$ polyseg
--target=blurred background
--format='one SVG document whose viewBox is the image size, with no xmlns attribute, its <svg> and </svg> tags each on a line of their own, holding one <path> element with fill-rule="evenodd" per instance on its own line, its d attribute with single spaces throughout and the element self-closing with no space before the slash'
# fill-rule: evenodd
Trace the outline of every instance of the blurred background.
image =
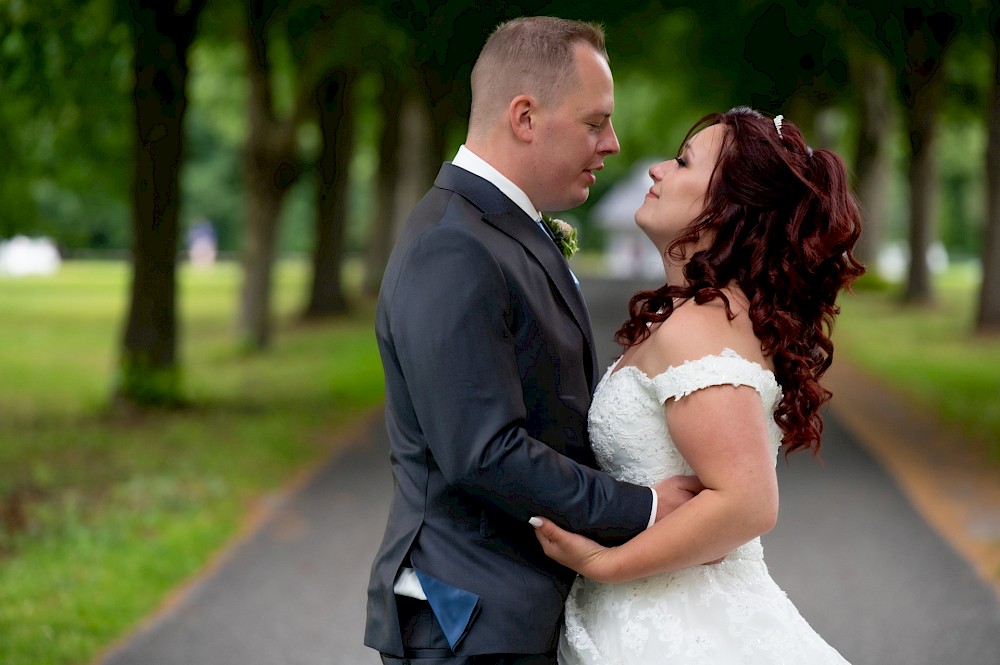
<svg viewBox="0 0 1000 665">
<path fill-rule="evenodd" d="M 960 432 L 983 466 L 1000 466 L 1000 10 L 994 0 L 918 0 L 857 3 L 840 0 L 744 0 L 568 2 L 369 2 L 306 0 L 0 0 L 0 504 L 0 658 L 9 663 L 84 663 L 157 604 L 166 592 L 202 566 L 276 487 L 330 452 L 339 432 L 381 403 L 381 371 L 371 332 L 373 298 L 401 221 L 464 139 L 470 96 L 468 75 L 481 45 L 498 22 L 527 13 L 599 21 L 606 29 L 616 88 L 615 125 L 623 151 L 608 161 L 586 205 L 559 215 L 579 227 L 583 251 L 572 262 L 583 276 L 656 279 L 660 262 L 632 225 L 654 161 L 674 156 L 687 129 L 703 114 L 746 104 L 799 125 L 813 146 L 836 149 L 846 161 L 866 218 L 859 254 L 869 268 L 837 325 L 838 356 L 856 364 Z"/>
</svg>

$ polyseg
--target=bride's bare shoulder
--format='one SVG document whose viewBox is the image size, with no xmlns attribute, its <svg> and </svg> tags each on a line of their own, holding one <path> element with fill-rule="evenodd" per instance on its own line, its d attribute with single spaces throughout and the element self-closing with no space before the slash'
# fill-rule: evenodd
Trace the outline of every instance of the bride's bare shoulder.
<svg viewBox="0 0 1000 665">
<path fill-rule="evenodd" d="M 651 336 L 658 358 L 668 365 L 678 365 L 684 362 L 719 353 L 727 347 L 751 361 L 764 363 L 765 359 L 761 350 L 760 340 L 755 335 L 747 312 L 746 299 L 738 292 L 728 292 L 730 307 L 728 311 L 725 303 L 720 297 L 699 305 L 691 300 L 678 303 L 671 315 Z"/>
</svg>

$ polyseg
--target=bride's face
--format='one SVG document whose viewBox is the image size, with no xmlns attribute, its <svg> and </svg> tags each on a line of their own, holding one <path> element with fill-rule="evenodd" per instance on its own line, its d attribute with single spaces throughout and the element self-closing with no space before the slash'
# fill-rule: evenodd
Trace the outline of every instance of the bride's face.
<svg viewBox="0 0 1000 665">
<path fill-rule="evenodd" d="M 721 125 L 712 125 L 693 135 L 677 158 L 656 164 L 648 170 L 653 182 L 635 217 L 636 223 L 652 241 L 662 255 L 673 241 L 680 236 L 698 219 L 705 207 L 709 181 L 720 156 L 725 127 Z"/>
</svg>

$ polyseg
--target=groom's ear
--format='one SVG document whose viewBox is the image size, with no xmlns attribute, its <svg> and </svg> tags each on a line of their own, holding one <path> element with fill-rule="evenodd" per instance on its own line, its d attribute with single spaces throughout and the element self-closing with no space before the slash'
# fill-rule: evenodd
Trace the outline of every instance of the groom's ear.
<svg viewBox="0 0 1000 665">
<path fill-rule="evenodd" d="M 519 95 L 512 100 L 508 109 L 509 120 L 514 135 L 523 142 L 529 143 L 533 140 L 537 120 L 536 115 L 538 106 L 535 99 L 527 95 Z"/>
</svg>

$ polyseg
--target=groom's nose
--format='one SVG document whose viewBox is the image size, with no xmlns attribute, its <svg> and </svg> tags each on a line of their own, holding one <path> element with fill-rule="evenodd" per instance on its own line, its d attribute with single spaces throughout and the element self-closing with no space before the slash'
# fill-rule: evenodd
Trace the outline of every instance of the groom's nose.
<svg viewBox="0 0 1000 665">
<path fill-rule="evenodd" d="M 611 155 L 620 153 L 620 145 L 617 136 L 615 132 L 610 118 L 609 117 L 602 134 L 598 146 L 598 153 L 605 155 Z"/>
</svg>

